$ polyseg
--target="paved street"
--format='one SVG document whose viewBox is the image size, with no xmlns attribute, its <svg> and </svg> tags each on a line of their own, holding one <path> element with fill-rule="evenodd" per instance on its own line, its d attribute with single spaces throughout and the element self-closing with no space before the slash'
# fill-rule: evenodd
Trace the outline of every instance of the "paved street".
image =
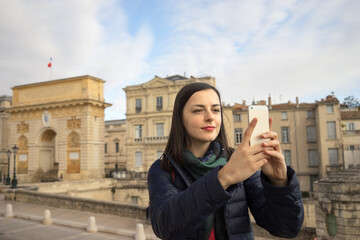
<svg viewBox="0 0 360 240">
<path fill-rule="evenodd" d="M 150 225 L 140 220 L 107 214 L 96 213 L 51 207 L 12 201 L 5 201 L 2 194 L 0 195 L 0 240 L 60 240 L 83 239 L 96 240 L 94 239 L 111 240 L 115 239 L 122 240 L 134 239 L 137 223 L 143 223 L 147 239 L 157 239 L 152 230 Z M 88 233 L 86 230 L 91 216 L 95 217 L 97 233 Z M 48 209 L 51 213 L 52 225 L 46 225 L 42 224 L 44 217 L 44 212 Z M 11 204 L 13 209 L 14 218 L 5 218 L 6 204 Z"/>
<path fill-rule="evenodd" d="M 136 223 L 143 223 L 146 236 L 147 239 L 157 239 L 152 230 L 151 226 L 135 219 L 122 217 L 109 214 L 104 214 L 81 211 L 43 206 L 13 201 L 8 201 L 4 200 L 3 196 L 0 192 L 0 240 L 86 240 L 133 240 L 135 235 Z M 96 221 L 97 233 L 89 233 L 86 231 L 90 216 L 94 216 Z M 42 222 L 44 218 L 44 212 L 48 209 L 51 213 L 52 225 L 44 225 Z M 5 218 L 6 204 L 11 204 L 13 209 L 14 218 Z M 268 240 L 268 238 L 256 237 L 256 240 Z"/>
<path fill-rule="evenodd" d="M 40 240 L 44 239 L 59 240 L 94 240 L 98 239 L 105 240 L 127 240 L 134 239 L 134 237 L 127 237 L 114 234 L 99 233 L 91 234 L 93 233 L 88 233 L 82 229 L 78 228 L 74 228 L 55 225 L 45 226 L 39 222 L 14 218 L 8 218 L 0 217 L 0 240 Z"/>
</svg>

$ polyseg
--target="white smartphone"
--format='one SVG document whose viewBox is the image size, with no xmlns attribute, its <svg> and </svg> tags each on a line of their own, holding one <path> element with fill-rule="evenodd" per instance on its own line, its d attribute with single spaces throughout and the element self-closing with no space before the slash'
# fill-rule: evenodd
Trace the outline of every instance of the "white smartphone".
<svg viewBox="0 0 360 240">
<path fill-rule="evenodd" d="M 268 107 L 264 105 L 251 105 L 248 107 L 248 111 L 249 123 L 256 117 L 258 120 L 254 130 L 251 136 L 250 142 L 250 146 L 251 146 L 270 140 L 261 138 L 262 134 L 269 131 L 269 114 Z"/>
</svg>

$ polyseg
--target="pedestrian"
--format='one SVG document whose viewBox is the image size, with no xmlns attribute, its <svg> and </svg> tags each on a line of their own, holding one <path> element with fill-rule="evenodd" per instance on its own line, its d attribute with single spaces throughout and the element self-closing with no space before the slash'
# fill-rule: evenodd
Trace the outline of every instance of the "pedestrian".
<svg viewBox="0 0 360 240">
<path fill-rule="evenodd" d="M 203 240 L 214 239 L 218 240 L 227 239 L 254 239 L 254 237 L 248 212 L 249 208 L 257 224 L 276 236 L 292 238 L 296 236 L 301 229 L 304 213 L 299 185 L 294 169 L 286 165 L 276 133 L 270 131 L 261 136 L 270 140 L 251 147 L 249 143 L 251 134 L 258 120 L 254 118 L 250 123 L 244 134 L 241 144 L 235 149 L 229 148 L 224 125 L 220 94 L 217 89 L 208 84 L 199 82 L 186 85 L 180 90 L 175 99 L 169 138 L 163 156 L 153 163 L 148 172 L 148 184 L 150 204 L 149 209 L 151 223 L 155 234 L 162 239 L 192 239 Z M 273 120 L 269 119 L 271 126 Z"/>
</svg>

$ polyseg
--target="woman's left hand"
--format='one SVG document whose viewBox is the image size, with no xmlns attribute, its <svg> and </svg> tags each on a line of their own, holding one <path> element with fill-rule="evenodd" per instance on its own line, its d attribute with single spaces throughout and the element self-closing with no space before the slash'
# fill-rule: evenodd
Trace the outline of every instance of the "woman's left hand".
<svg viewBox="0 0 360 240">
<path fill-rule="evenodd" d="M 271 147 L 264 151 L 269 157 L 268 162 L 264 165 L 263 165 L 261 169 L 263 173 L 267 176 L 272 184 L 278 186 L 286 186 L 288 182 L 287 175 L 287 167 L 285 161 L 284 156 L 281 151 L 277 133 L 269 131 L 261 136 L 264 138 L 269 138 L 270 140 L 261 144 L 266 147 Z M 270 130 L 272 125 L 272 117 L 269 120 Z"/>
</svg>

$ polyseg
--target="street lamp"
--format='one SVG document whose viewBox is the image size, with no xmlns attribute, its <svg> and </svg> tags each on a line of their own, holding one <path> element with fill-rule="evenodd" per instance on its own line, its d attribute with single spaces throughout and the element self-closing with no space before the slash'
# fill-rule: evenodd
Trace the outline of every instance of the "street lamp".
<svg viewBox="0 0 360 240">
<path fill-rule="evenodd" d="M 9 148 L 7 152 L 8 160 L 8 171 L 6 181 L 6 185 L 10 185 L 10 161 L 11 153 L 12 153 L 10 149 Z"/>
<path fill-rule="evenodd" d="M 116 152 L 116 158 L 115 171 L 117 175 L 118 172 L 118 158 L 119 148 L 119 144 L 117 141 L 115 144 L 116 150 L 115 148 Z"/>
<path fill-rule="evenodd" d="M 14 170 L 13 175 L 12 184 L 11 188 L 17 188 L 16 170 L 16 155 L 19 148 L 15 145 L 12 149 L 12 151 L 14 154 Z"/>
<path fill-rule="evenodd" d="M 116 161 L 115 168 L 115 172 L 118 173 L 118 153 L 116 153 Z"/>
</svg>

